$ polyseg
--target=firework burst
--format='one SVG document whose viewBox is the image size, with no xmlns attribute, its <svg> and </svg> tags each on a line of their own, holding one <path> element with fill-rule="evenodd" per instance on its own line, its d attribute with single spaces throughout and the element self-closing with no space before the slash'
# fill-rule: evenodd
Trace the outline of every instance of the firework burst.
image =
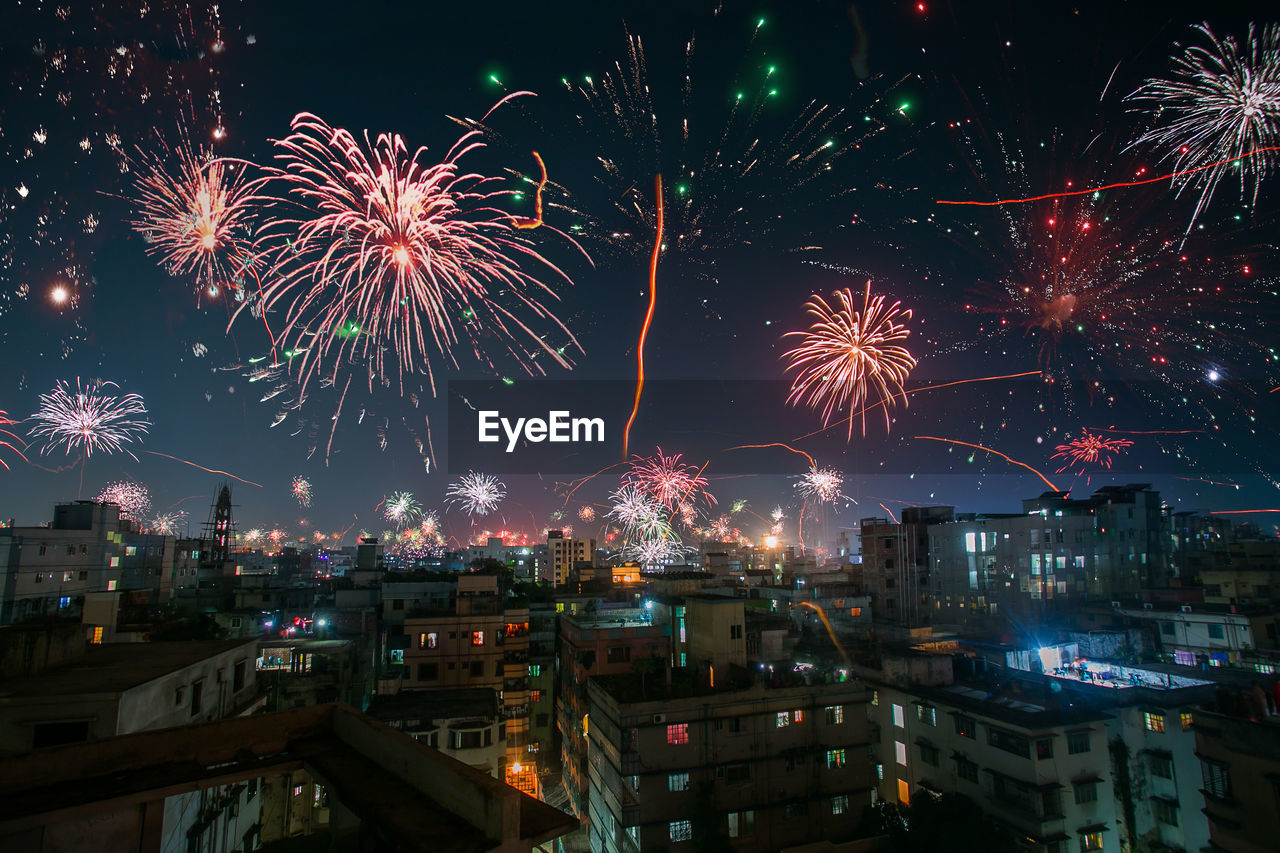
<svg viewBox="0 0 1280 853">
<path fill-rule="evenodd" d="M 265 538 L 265 534 L 263 530 L 259 528 L 252 528 L 241 535 L 241 540 L 245 545 L 255 546 L 261 544 Z"/>
<path fill-rule="evenodd" d="M 116 504 L 120 509 L 120 518 L 142 525 L 152 506 L 149 490 L 144 485 L 131 481 L 117 481 L 108 484 L 96 497 L 97 502 Z"/>
<path fill-rule="evenodd" d="M 36 424 L 30 431 L 31 438 L 43 439 L 42 454 L 46 454 L 56 447 L 61 447 L 67 455 L 81 454 L 87 458 L 96 451 L 107 455 L 122 451 L 137 460 L 123 445 L 142 439 L 151 425 L 145 418 L 147 411 L 141 396 L 132 393 L 119 396 L 105 393 L 105 389 L 118 387 L 113 382 L 96 381 L 83 386 L 78 378 L 73 389 L 70 383 L 61 380 L 50 393 L 40 395 L 38 411 L 29 418 Z"/>
<path fill-rule="evenodd" d="M 449 485 L 446 491 L 447 502 L 457 504 L 470 516 L 484 516 L 492 513 L 506 496 L 506 487 L 493 476 L 469 471 L 456 482 Z"/>
<path fill-rule="evenodd" d="M 1065 444 L 1057 445 L 1051 459 L 1062 459 L 1064 464 L 1055 473 L 1063 473 L 1074 466 L 1078 466 L 1078 473 L 1085 473 L 1090 466 L 1096 466 L 1107 469 L 1111 468 L 1114 455 L 1132 446 L 1134 442 L 1125 439 L 1107 438 L 1084 430 L 1080 436 Z"/>
<path fill-rule="evenodd" d="M 596 518 L 596 512 L 594 507 L 590 505 L 583 505 L 578 510 L 578 516 L 580 520 L 590 523 Z"/>
<path fill-rule="evenodd" d="M 682 455 L 665 456 L 659 447 L 653 457 L 634 457 L 630 467 L 621 479 L 624 486 L 633 486 L 658 504 L 669 509 L 690 498 L 702 498 L 710 505 L 715 505 L 715 499 L 707 490 L 708 480 L 701 476 L 698 467 L 681 462 Z"/>
<path fill-rule="evenodd" d="M 177 160 L 176 170 L 169 169 L 162 155 L 144 154 L 135 185 L 136 216 L 132 224 L 148 243 L 148 252 L 159 257 L 172 275 L 192 278 L 197 287 L 216 297 L 218 285 L 240 284 L 254 256 L 251 215 L 259 182 L 247 179 L 247 166 L 217 159 L 184 143 L 172 152 Z"/>
<path fill-rule="evenodd" d="M 842 499 L 848 499 L 842 492 L 844 477 L 839 471 L 829 468 L 818 468 L 814 467 L 802 475 L 794 487 L 804 500 L 817 505 L 831 505 Z"/>
<path fill-rule="evenodd" d="M 567 369 L 564 346 L 577 345 L 568 331 L 539 300 L 556 295 L 551 288 L 522 268 L 523 261 L 569 281 L 518 232 L 509 216 L 491 205 L 507 192 L 484 176 L 460 173 L 458 160 L 483 145 L 475 132 L 464 135 L 438 164 L 424 165 L 424 147 L 412 152 L 399 134 L 358 137 L 307 113 L 294 118 L 291 135 L 277 142 L 277 165 L 267 170 L 271 180 L 300 211 L 297 217 L 275 220 L 260 234 L 270 255 L 270 283 L 263 288 L 264 309 L 284 308 L 284 326 L 278 340 L 296 356 L 290 362 L 304 396 L 311 378 L 332 380 L 345 363 L 360 364 L 367 372 L 369 386 L 398 372 L 402 393 L 405 376 L 424 372 L 433 383 L 433 353 L 455 367 L 454 348 L 463 338 L 488 366 L 492 355 L 504 349 L 528 374 L 545 373 L 535 356 L 543 353 Z M 567 343 L 554 347 L 530 327 L 545 320 Z"/>
<path fill-rule="evenodd" d="M 0 410 L 0 449 L 14 452 L 26 462 L 26 458 L 23 452 L 27 444 L 17 434 L 2 428 L 18 424 L 17 422 L 9 418 L 4 410 Z M 9 465 L 0 457 L 0 465 L 8 471 Z"/>
<path fill-rule="evenodd" d="M 308 508 L 312 505 L 313 493 L 312 485 L 309 480 L 300 475 L 293 478 L 291 482 L 291 493 L 301 508 Z"/>
<path fill-rule="evenodd" d="M 865 406 L 880 402 L 887 431 L 890 422 L 889 409 L 897 397 L 907 406 L 904 384 L 917 361 L 901 343 L 910 335 L 903 321 L 911 318 L 912 312 L 897 302 L 887 306 L 884 295 L 872 297 L 868 280 L 860 309 L 850 288 L 835 292 L 840 306 L 834 308 L 818 295 L 805 305 L 814 322 L 807 331 L 787 333 L 784 338 L 800 338 L 799 344 L 784 354 L 787 371 L 796 371 L 787 401 L 791 405 L 805 404 L 821 411 L 824 427 L 843 411 L 849 412 L 847 437 L 851 438 L 853 424 L 861 408 L 862 431 L 865 436 Z"/>
<path fill-rule="evenodd" d="M 421 505 L 409 491 L 398 491 L 384 499 L 382 512 L 384 518 L 400 527 L 404 527 L 415 522 L 421 515 L 422 511 Z"/>
<path fill-rule="evenodd" d="M 1187 232 L 1210 202 L 1221 181 L 1235 171 L 1239 177 L 1242 196 L 1255 205 L 1264 176 L 1275 169 L 1280 158 L 1280 148 L 1280 24 L 1271 23 L 1260 28 L 1251 23 L 1243 42 L 1230 35 L 1221 39 L 1204 23 L 1194 28 L 1207 44 L 1187 46 L 1174 60 L 1170 77 L 1150 79 L 1128 97 L 1152 115 L 1152 127 L 1132 143 L 1131 147 L 1152 147 L 1179 172 L 1193 172 L 1172 178 L 1179 193 L 1189 188 L 1200 194 Z"/>
<path fill-rule="evenodd" d="M 156 516 L 149 522 L 148 529 L 152 534 L 166 536 L 177 536 L 183 527 L 187 513 L 183 511 L 163 513 Z"/>
</svg>

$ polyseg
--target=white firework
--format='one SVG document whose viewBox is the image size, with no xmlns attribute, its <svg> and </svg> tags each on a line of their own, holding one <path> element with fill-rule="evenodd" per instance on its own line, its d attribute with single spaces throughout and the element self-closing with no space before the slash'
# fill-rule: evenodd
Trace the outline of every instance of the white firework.
<svg viewBox="0 0 1280 853">
<path fill-rule="evenodd" d="M 814 467 L 801 477 L 795 485 L 796 490 L 805 500 L 820 504 L 833 504 L 837 501 L 845 498 L 841 491 L 843 484 L 843 475 L 834 469 L 828 468 L 821 469 Z"/>
<path fill-rule="evenodd" d="M 1191 186 L 1200 192 L 1192 219 L 1192 225 L 1210 201 L 1221 180 L 1235 170 L 1239 176 L 1242 197 L 1255 204 L 1263 177 L 1280 163 L 1280 151 L 1271 150 L 1280 144 L 1280 23 L 1257 27 L 1250 23 L 1246 37 L 1241 43 L 1233 36 L 1218 38 L 1205 23 L 1194 28 L 1209 44 L 1188 46 L 1174 60 L 1170 77 L 1149 79 L 1128 97 L 1153 114 L 1152 126 L 1129 147 L 1152 146 L 1164 161 L 1171 160 L 1177 172 L 1192 172 L 1172 179 L 1179 192 Z"/>
<path fill-rule="evenodd" d="M 170 513 L 162 513 L 153 518 L 149 525 L 150 532 L 155 535 L 170 536 L 177 536 L 187 513 L 181 511 Z"/>
<path fill-rule="evenodd" d="M 506 496 L 506 486 L 491 475 L 469 471 L 456 482 L 449 485 L 446 491 L 446 502 L 458 504 L 471 516 L 484 516 L 492 513 Z"/>
</svg>

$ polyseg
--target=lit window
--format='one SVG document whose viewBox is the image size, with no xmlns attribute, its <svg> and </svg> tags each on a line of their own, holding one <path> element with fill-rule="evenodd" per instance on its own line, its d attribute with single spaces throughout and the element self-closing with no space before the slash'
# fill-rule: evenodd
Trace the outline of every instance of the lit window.
<svg viewBox="0 0 1280 853">
<path fill-rule="evenodd" d="M 879 699 L 878 690 L 873 690 L 871 695 L 871 699 L 870 704 L 873 706 L 879 706 Z"/>
<path fill-rule="evenodd" d="M 667 743 L 670 745 L 685 745 L 689 743 L 688 724 L 686 723 L 667 725 Z"/>
<path fill-rule="evenodd" d="M 905 717 L 903 705 L 893 704 L 892 707 L 892 715 L 894 727 L 905 728 Z"/>
<path fill-rule="evenodd" d="M 791 712 L 787 711 L 782 712 L 778 712 L 776 716 L 775 725 L 776 728 L 781 728 L 789 726 L 791 723 Z"/>
<path fill-rule="evenodd" d="M 755 822 L 754 811 L 749 810 L 741 812 L 732 812 L 728 814 L 729 836 L 732 838 L 747 836 L 754 834 Z"/>
<path fill-rule="evenodd" d="M 672 842 L 688 841 L 692 839 L 691 821 L 687 820 L 669 822 L 669 837 Z"/>
<path fill-rule="evenodd" d="M 825 709 L 826 720 L 827 724 L 838 725 L 843 723 L 843 706 L 838 705 L 834 706 L 827 706 Z"/>
<path fill-rule="evenodd" d="M 1183 732 L 1191 729 L 1193 720 L 1193 716 L 1191 712 L 1180 712 L 1180 720 Z"/>
<path fill-rule="evenodd" d="M 861 617 L 862 613 L 862 607 L 850 607 L 850 613 L 851 617 L 856 618 Z"/>
<path fill-rule="evenodd" d="M 904 805 L 910 805 L 910 792 L 909 783 L 903 779 L 897 779 L 897 790 L 899 802 Z"/>
<path fill-rule="evenodd" d="M 135 556 L 137 552 L 137 546 L 126 546 L 125 551 L 125 556 Z"/>
<path fill-rule="evenodd" d="M 802 722 L 804 718 L 804 711 L 799 709 L 794 712 L 793 717 L 793 721 L 798 724 Z"/>
<path fill-rule="evenodd" d="M 844 748 L 828 750 L 826 754 L 826 763 L 828 769 L 838 769 L 844 767 L 846 763 L 846 752 Z"/>
<path fill-rule="evenodd" d="M 831 798 L 831 811 L 833 815 L 839 815 L 844 814 L 848 811 L 849 803 L 848 795 L 839 795 Z"/>
<path fill-rule="evenodd" d="M 484 646 L 484 631 L 473 631 L 472 633 L 471 646 Z"/>
<path fill-rule="evenodd" d="M 681 792 L 689 790 L 690 777 L 688 772 L 682 772 L 680 773 L 673 773 L 668 775 L 668 790 L 671 792 Z"/>
<path fill-rule="evenodd" d="M 906 745 L 902 742 L 895 742 L 895 757 L 898 764 L 903 766 L 907 766 L 908 762 Z"/>
<path fill-rule="evenodd" d="M 112 579 L 107 581 L 107 591 L 112 591 L 116 590 L 117 586 L 117 580 Z"/>
<path fill-rule="evenodd" d="M 916 705 L 918 721 L 930 726 L 936 726 L 936 707 L 925 705 Z"/>
<path fill-rule="evenodd" d="M 1083 833 L 1079 840 L 1079 846 L 1082 853 L 1086 853 L 1103 849 L 1103 836 L 1101 831 Z"/>
<path fill-rule="evenodd" d="M 1165 729 L 1165 723 L 1163 715 L 1149 712 L 1144 712 L 1144 726 L 1147 731 L 1155 733 L 1164 733 Z"/>
<path fill-rule="evenodd" d="M 111 568 L 119 567 L 120 563 L 120 556 L 111 556 L 109 562 Z"/>
<path fill-rule="evenodd" d="M 103 639 L 104 628 L 100 626 L 94 627 L 91 642 L 94 644 L 101 644 Z"/>
<path fill-rule="evenodd" d="M 530 691 L 530 702 L 537 704 L 541 699 L 541 690 L 534 690 Z"/>
</svg>

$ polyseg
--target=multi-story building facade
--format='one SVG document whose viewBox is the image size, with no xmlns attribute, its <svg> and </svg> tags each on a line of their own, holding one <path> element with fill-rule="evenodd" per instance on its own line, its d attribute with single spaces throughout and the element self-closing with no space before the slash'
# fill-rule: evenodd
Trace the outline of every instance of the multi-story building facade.
<svg viewBox="0 0 1280 853">
<path fill-rule="evenodd" d="M 1067 613 L 1088 602 L 1136 601 L 1144 584 L 1165 585 L 1168 581 L 1168 524 L 1159 493 L 1142 484 L 1100 489 L 1088 498 L 1075 501 L 1059 491 L 1024 500 L 1021 514 L 997 515 L 958 515 L 953 522 L 928 525 L 933 622 L 982 626 L 1006 609 L 1022 620 L 1036 620 Z"/>
<path fill-rule="evenodd" d="M 1280 719 L 1273 715 L 1254 719 L 1248 717 L 1200 708 L 1193 712 L 1192 724 L 1195 735 L 1196 753 L 1200 760 L 1200 779 L 1204 814 L 1208 817 L 1210 845 L 1202 848 L 1237 853 L 1267 853 L 1275 850 L 1280 839 L 1280 809 L 1276 806 L 1280 791 Z"/>
<path fill-rule="evenodd" d="M 645 683 L 639 674 L 594 677 L 590 683 L 589 837 L 592 852 L 617 853 L 651 850 L 694 851 L 716 838 L 745 853 L 852 838 L 859 817 L 871 801 L 872 779 L 865 757 L 868 744 L 865 710 L 866 690 L 854 683 L 770 687 L 763 683 L 738 687 L 680 680 L 669 688 L 659 677 Z"/>
<path fill-rule="evenodd" d="M 595 540 L 569 537 L 559 530 L 550 530 L 547 535 L 548 561 L 545 566 L 539 566 L 539 577 L 542 581 L 551 583 L 558 588 L 568 581 L 571 570 L 580 563 L 593 564 L 595 556 Z"/>
<path fill-rule="evenodd" d="M 875 518 L 862 519 L 860 527 L 862 564 L 853 566 L 854 575 L 871 598 L 876 620 L 912 629 L 929 624 L 933 615 L 929 606 L 931 564 L 929 554 L 930 542 L 927 525 L 949 523 L 954 517 L 954 507 L 914 507 L 903 509 L 901 523 Z"/>
<path fill-rule="evenodd" d="M 561 740 L 560 754 L 563 786 L 568 798 L 568 807 L 581 818 L 587 814 L 589 757 L 587 736 L 589 725 L 588 680 L 595 676 L 632 672 L 635 663 L 658 657 L 664 668 L 668 659 L 671 640 L 671 624 L 654 624 L 647 609 L 613 608 L 590 613 L 562 614 L 560 627 L 559 690 L 556 700 L 556 722 Z"/>
<path fill-rule="evenodd" d="M 1116 829 L 1117 818 L 1107 737 L 1108 714 L 1090 707 L 1052 707 L 994 692 L 990 684 L 946 683 L 903 685 L 867 678 L 873 692 L 868 711 L 875 728 L 875 768 L 881 800 L 906 804 L 922 792 L 964 794 L 1027 841 L 1037 853 L 1120 852 Z"/>
</svg>

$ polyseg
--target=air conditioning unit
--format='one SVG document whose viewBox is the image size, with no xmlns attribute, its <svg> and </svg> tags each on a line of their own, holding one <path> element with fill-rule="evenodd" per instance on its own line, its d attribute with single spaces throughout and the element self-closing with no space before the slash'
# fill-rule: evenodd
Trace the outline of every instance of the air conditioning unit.
<svg viewBox="0 0 1280 853">
<path fill-rule="evenodd" d="M 1182 613 L 1191 613 L 1193 608 L 1189 605 L 1182 605 L 1180 609 Z"/>
<path fill-rule="evenodd" d="M 666 722 L 666 718 L 665 714 L 654 714 L 652 718 L 653 724 L 662 724 Z"/>
<path fill-rule="evenodd" d="M 1119 609 L 1121 607 L 1121 603 L 1118 601 L 1111 601 L 1111 607 L 1115 609 Z"/>
<path fill-rule="evenodd" d="M 1143 609 L 1146 610 L 1151 610 L 1152 608 L 1152 603 L 1148 602 L 1144 602 L 1143 605 Z"/>
</svg>

